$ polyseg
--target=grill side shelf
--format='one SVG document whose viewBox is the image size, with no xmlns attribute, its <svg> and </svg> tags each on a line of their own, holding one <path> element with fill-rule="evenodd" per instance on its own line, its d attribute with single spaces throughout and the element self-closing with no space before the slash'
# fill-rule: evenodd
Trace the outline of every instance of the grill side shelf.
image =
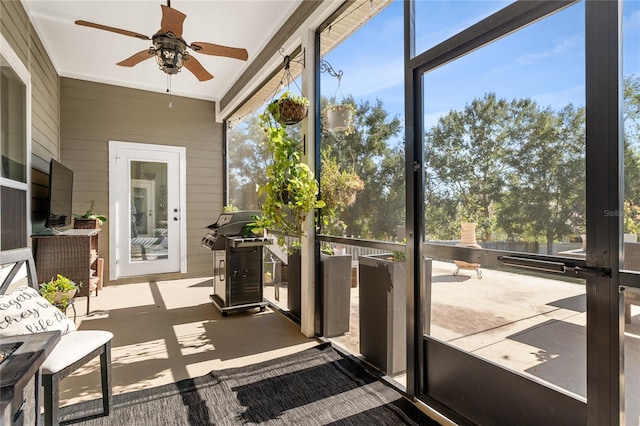
<svg viewBox="0 0 640 426">
<path fill-rule="evenodd" d="M 229 238 L 229 246 L 236 248 L 243 247 L 248 247 L 263 246 L 272 244 L 272 240 L 265 238 L 242 238 L 244 237 L 237 238 Z"/>
</svg>

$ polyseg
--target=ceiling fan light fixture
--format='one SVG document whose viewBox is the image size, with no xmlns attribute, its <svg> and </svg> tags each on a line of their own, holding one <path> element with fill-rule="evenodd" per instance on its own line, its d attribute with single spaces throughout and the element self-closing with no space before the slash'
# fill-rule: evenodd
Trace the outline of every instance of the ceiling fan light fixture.
<svg viewBox="0 0 640 426">
<path fill-rule="evenodd" d="M 159 66 L 161 70 L 168 74 L 177 74 L 183 66 L 183 56 L 181 52 L 177 50 L 166 48 L 161 48 L 156 50 L 156 61 Z"/>
<path fill-rule="evenodd" d="M 181 70 L 188 55 L 186 48 L 186 42 L 180 38 L 173 37 L 159 34 L 153 37 L 154 51 L 156 61 L 160 69 L 164 72 L 171 75 L 177 74 Z"/>
</svg>

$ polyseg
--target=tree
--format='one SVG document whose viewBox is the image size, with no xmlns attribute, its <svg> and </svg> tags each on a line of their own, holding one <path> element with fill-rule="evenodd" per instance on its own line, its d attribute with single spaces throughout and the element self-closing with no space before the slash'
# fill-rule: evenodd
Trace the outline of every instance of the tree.
<svg viewBox="0 0 640 426">
<path fill-rule="evenodd" d="M 511 164 L 504 160 L 512 155 L 511 141 L 517 129 L 512 128 L 512 124 L 520 120 L 518 113 L 524 114 L 526 105 L 509 104 L 506 100 L 496 98 L 495 94 L 489 93 L 481 99 L 475 99 L 461 111 L 452 111 L 441 117 L 433 128 L 425 134 L 425 162 L 427 178 L 427 211 L 432 210 L 431 204 L 437 200 L 448 199 L 454 201 L 456 208 L 455 222 L 477 222 L 482 241 L 491 241 L 495 226 L 493 210 L 503 197 L 506 183 L 506 177 Z M 451 224 L 432 224 L 437 228 L 452 228 Z"/>
<path fill-rule="evenodd" d="M 624 103 L 623 116 L 624 120 L 625 134 L 629 139 L 630 144 L 637 148 L 640 143 L 640 76 L 633 75 L 629 75 L 624 77 Z"/>
<path fill-rule="evenodd" d="M 526 131 L 518 142 L 518 155 L 511 158 L 512 168 L 506 188 L 506 193 L 497 215 L 497 223 L 512 238 L 521 237 L 546 240 L 547 245 L 547 253 L 552 255 L 553 241 L 575 233 L 577 229 L 583 229 L 585 222 L 585 113 L 583 108 L 575 108 L 571 104 L 556 113 L 549 108 L 542 109 L 533 103 L 531 113 L 527 118 Z"/>
<path fill-rule="evenodd" d="M 624 189 L 625 201 L 631 205 L 640 206 L 640 77 L 633 75 L 625 76 L 624 83 L 624 108 L 623 112 L 624 128 Z M 631 232 L 627 225 L 624 232 Z"/>
<path fill-rule="evenodd" d="M 549 108 L 542 108 L 529 98 L 506 101 L 490 93 L 479 99 L 475 99 L 461 111 L 452 111 L 442 117 L 426 135 L 426 190 L 427 232 L 432 237 L 450 239 L 461 221 L 478 222 L 482 241 L 490 241 L 495 234 L 503 234 L 511 239 L 525 238 L 546 240 L 549 251 L 554 240 L 574 233 L 577 227 L 584 224 L 585 185 L 584 166 L 584 110 L 569 105 L 557 113 Z"/>
<path fill-rule="evenodd" d="M 259 200 L 257 194 L 257 187 L 266 185 L 266 169 L 271 161 L 271 156 L 265 143 L 266 135 L 258 120 L 258 113 L 254 113 L 243 120 L 234 127 L 230 127 L 227 133 L 228 181 L 229 203 L 244 209 L 259 210 Z"/>
</svg>

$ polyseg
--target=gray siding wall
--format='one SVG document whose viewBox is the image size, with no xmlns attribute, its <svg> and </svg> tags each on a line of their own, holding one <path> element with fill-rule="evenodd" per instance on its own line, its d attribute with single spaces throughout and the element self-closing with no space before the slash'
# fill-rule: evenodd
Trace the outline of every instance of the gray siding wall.
<svg viewBox="0 0 640 426">
<path fill-rule="evenodd" d="M 48 173 L 48 163 L 51 158 L 58 159 L 59 153 L 60 128 L 59 123 L 59 77 L 51 61 L 33 27 L 20 1 L 4 1 L 0 2 L 0 31 L 20 59 L 31 74 L 32 92 L 32 167 Z"/>
<path fill-rule="evenodd" d="M 109 205 L 108 183 L 109 175 L 108 144 L 110 140 L 186 147 L 187 199 L 187 275 L 169 274 L 122 279 L 111 282 L 109 278 L 109 244 L 108 237 L 110 222 L 103 224 L 100 240 L 100 254 L 105 260 L 105 284 L 138 282 L 147 279 L 171 279 L 212 275 L 212 253 L 200 245 L 200 241 L 205 233 L 205 226 L 215 221 L 223 206 L 223 125 L 215 122 L 215 106 L 213 102 L 173 96 L 173 108 L 168 108 L 169 96 L 163 94 L 61 77 L 61 161 L 74 171 L 74 211 L 80 213 L 86 211 L 90 201 L 96 200 L 95 213 L 107 214 Z"/>
</svg>

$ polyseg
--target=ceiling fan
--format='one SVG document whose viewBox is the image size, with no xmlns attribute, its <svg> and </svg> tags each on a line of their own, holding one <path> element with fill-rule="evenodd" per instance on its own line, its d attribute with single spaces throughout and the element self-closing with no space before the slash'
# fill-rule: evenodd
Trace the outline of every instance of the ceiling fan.
<svg viewBox="0 0 640 426">
<path fill-rule="evenodd" d="M 76 19 L 75 24 L 112 32 L 145 40 L 151 40 L 153 45 L 149 48 L 141 51 L 116 64 L 127 67 L 132 67 L 147 59 L 155 57 L 160 69 L 170 75 L 177 74 L 183 66 L 193 73 L 199 81 L 206 81 L 212 79 L 213 75 L 208 72 L 197 59 L 188 52 L 187 48 L 202 54 L 226 57 L 243 60 L 248 60 L 248 54 L 246 49 L 225 46 L 204 42 L 196 42 L 189 44 L 182 38 L 183 25 L 186 15 L 179 11 L 170 7 L 170 0 L 167 6 L 162 5 L 162 17 L 160 29 L 151 37 L 135 32 Z"/>
</svg>

